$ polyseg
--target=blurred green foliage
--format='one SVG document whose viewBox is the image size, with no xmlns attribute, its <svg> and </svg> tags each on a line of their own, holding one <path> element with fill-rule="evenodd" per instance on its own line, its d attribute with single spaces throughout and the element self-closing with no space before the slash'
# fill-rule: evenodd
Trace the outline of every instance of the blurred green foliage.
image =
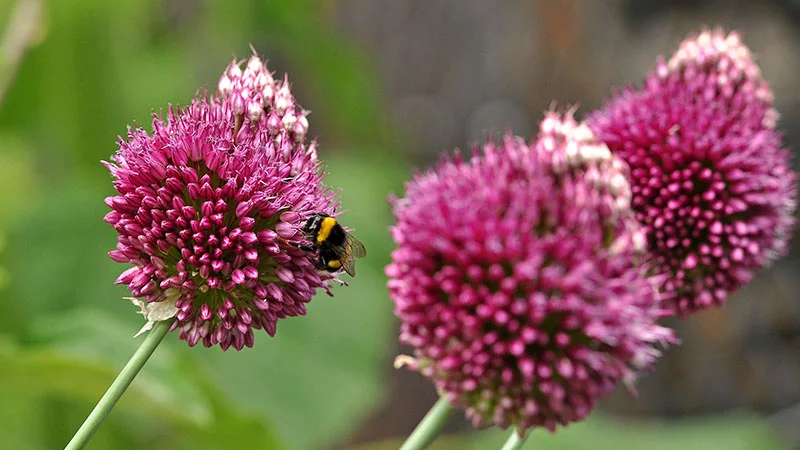
<svg viewBox="0 0 800 450">
<path fill-rule="evenodd" d="M 29 49 L 0 108 L 0 221 L 0 398 L 0 449 L 60 448 L 67 442 L 140 341 L 131 338 L 144 322 L 113 281 L 124 268 L 106 256 L 116 243 L 114 230 L 101 220 L 107 210 L 102 198 L 113 193 L 108 173 L 98 162 L 115 152 L 117 136 L 131 123 L 149 128 L 152 113 L 173 104 L 187 104 L 198 90 L 212 89 L 233 54 L 246 57 L 251 43 L 280 75 L 288 71 L 298 101 L 311 111 L 311 135 L 320 135 L 321 157 L 327 161 L 329 185 L 342 188 L 343 220 L 367 246 L 370 255 L 358 264 L 359 274 L 350 287 L 336 288 L 334 299 L 321 295 L 309 305 L 308 317 L 283 320 L 274 339 L 261 332 L 252 350 L 222 353 L 219 349 L 191 348 L 169 335 L 93 439 L 88 448 L 210 449 L 229 448 L 299 449 L 323 448 L 343 440 L 382 399 L 396 333 L 382 271 L 390 255 L 388 192 L 399 192 L 411 169 L 397 153 L 398 140 L 388 125 L 370 64 L 354 46 L 336 34 L 324 20 L 331 4 L 313 0 L 236 2 L 164 0 L 53 0 L 46 2 L 35 45 Z M 569 442 L 593 442 L 595 434 L 608 434 L 605 426 L 562 433 L 550 448 L 582 448 Z M 767 439 L 761 424 L 739 419 L 731 423 L 745 439 Z M 667 437 L 659 429 L 639 433 L 633 442 L 655 442 Z M 476 448 L 499 447 L 501 433 L 484 433 Z M 0 3 L 0 32 L 5 30 L 15 2 Z M 459 442 L 446 438 L 438 448 L 463 448 Z M 617 442 L 628 442 L 635 434 L 620 432 Z M 724 425 L 714 425 L 707 435 L 719 436 Z"/>
<path fill-rule="evenodd" d="M 587 420 L 552 433 L 542 429 L 533 431 L 521 448 L 532 450 L 542 449 L 553 450 L 702 450 L 789 450 L 786 446 L 775 437 L 774 430 L 761 418 L 744 414 L 733 414 L 710 418 L 674 420 L 662 422 L 636 421 L 622 421 L 608 418 L 594 412 Z M 445 435 L 435 441 L 429 450 L 476 450 L 501 448 L 510 433 L 495 429 L 460 435 Z M 401 441 L 385 441 L 362 446 L 357 450 L 387 450 L 399 448 Z"/>
<path fill-rule="evenodd" d="M 343 218 L 366 244 L 371 255 L 359 263 L 359 277 L 348 288 L 337 288 L 334 299 L 322 295 L 309 305 L 309 316 L 281 322 L 275 340 L 261 333 L 253 350 L 223 353 L 218 349 L 190 348 L 173 336 L 168 338 L 93 439 L 89 448 L 320 448 L 351 432 L 382 397 L 381 375 L 389 363 L 394 325 L 381 271 L 389 254 L 387 192 L 399 189 L 408 170 L 387 155 L 392 138 L 383 117 L 373 76 L 365 59 L 324 22 L 325 4 L 308 0 L 227 2 L 52 0 L 45 5 L 39 44 L 29 49 L 0 108 L 0 173 L 6 185 L 0 196 L 0 260 L 9 276 L 0 276 L 0 297 L 5 307 L 0 319 L 0 420 L 0 448 L 30 449 L 63 447 L 138 344 L 131 337 L 144 322 L 129 302 L 120 299 L 128 292 L 112 282 L 124 268 L 105 254 L 115 246 L 115 231 L 101 220 L 107 211 L 102 198 L 113 193 L 108 173 L 98 162 L 115 152 L 117 135 L 124 133 L 126 125 L 138 123 L 148 129 L 152 114 L 171 104 L 187 104 L 198 91 L 212 90 L 232 56 L 248 57 L 251 43 L 281 77 L 286 71 L 302 106 L 311 109 L 311 134 L 320 136 L 321 156 L 327 160 L 330 184 L 342 189 L 342 207 L 354 210 Z M 2 30 L 6 28 L 14 2 L 0 7 Z"/>
</svg>

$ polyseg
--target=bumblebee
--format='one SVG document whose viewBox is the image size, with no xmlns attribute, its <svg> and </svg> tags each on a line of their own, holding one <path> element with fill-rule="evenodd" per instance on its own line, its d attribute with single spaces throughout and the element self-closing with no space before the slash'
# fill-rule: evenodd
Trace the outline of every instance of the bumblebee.
<svg viewBox="0 0 800 450">
<path fill-rule="evenodd" d="M 366 250 L 362 242 L 348 233 L 336 219 L 324 213 L 316 213 L 308 219 L 303 229 L 308 240 L 312 242 L 313 246 L 302 246 L 305 250 L 318 252 L 316 264 L 318 269 L 330 272 L 335 272 L 342 269 L 351 276 L 355 277 L 355 258 L 360 258 L 366 256 Z"/>
</svg>

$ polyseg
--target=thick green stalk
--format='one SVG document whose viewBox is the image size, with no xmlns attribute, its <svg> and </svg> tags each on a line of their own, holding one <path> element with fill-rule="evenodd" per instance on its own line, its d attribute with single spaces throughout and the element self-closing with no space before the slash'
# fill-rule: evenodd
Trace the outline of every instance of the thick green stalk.
<svg viewBox="0 0 800 450">
<path fill-rule="evenodd" d="M 64 450 L 75 450 L 82 449 L 88 442 L 144 365 L 168 332 L 173 320 L 158 321 L 147 334 L 141 345 L 125 366 L 67 445 Z"/>
<path fill-rule="evenodd" d="M 427 448 L 435 438 L 442 427 L 449 417 L 452 411 L 449 401 L 442 396 L 429 411 L 404 443 L 399 450 L 421 450 Z"/>
<path fill-rule="evenodd" d="M 511 434 L 507 440 L 501 450 L 516 450 L 521 449 L 530 433 L 530 431 L 526 433 L 524 437 L 520 437 L 517 430 L 513 430 Z"/>
</svg>

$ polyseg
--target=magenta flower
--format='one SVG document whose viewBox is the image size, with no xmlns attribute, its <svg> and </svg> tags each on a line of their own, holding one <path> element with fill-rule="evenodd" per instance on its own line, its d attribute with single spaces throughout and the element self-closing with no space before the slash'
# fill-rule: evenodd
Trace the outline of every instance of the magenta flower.
<svg viewBox="0 0 800 450">
<path fill-rule="evenodd" d="M 232 345 L 237 350 L 254 345 L 253 329 L 262 328 L 273 336 L 278 318 L 305 314 L 305 307 L 318 288 L 327 289 L 326 281 L 333 276 L 317 272 L 309 255 L 291 243 L 304 238 L 301 229 L 305 219 L 313 213 L 333 214 L 337 205 L 330 190 L 323 185 L 314 144 L 306 145 L 304 139 L 308 123 L 291 96 L 287 81 L 275 82 L 261 61 L 253 55 L 243 73 L 235 61 L 221 78 L 218 96 L 198 99 L 185 109 L 171 108 L 165 119 L 154 117 L 152 134 L 141 129 L 129 130 L 127 139 L 120 139 L 119 150 L 106 165 L 115 178 L 114 185 L 119 194 L 105 199 L 111 210 L 104 219 L 119 232 L 117 249 L 109 253 L 113 260 L 135 265 L 121 274 L 117 282 L 126 285 L 150 321 L 176 317 L 173 327 L 191 347 L 201 341 L 205 346 L 219 345 L 224 350 Z"/>
<path fill-rule="evenodd" d="M 605 108 L 589 116 L 588 124 L 613 152 L 627 162 L 631 169 L 632 203 L 637 218 L 645 228 L 654 266 L 667 275 L 665 290 L 673 297 L 672 308 L 681 315 L 724 303 L 727 295 L 749 281 L 755 272 L 786 251 L 796 205 L 796 176 L 789 168 L 789 152 L 782 147 L 780 134 L 775 130 L 778 113 L 772 108 L 773 94 L 737 33 L 705 32 L 685 40 L 670 61 L 659 61 L 640 91 L 628 89 L 619 94 Z"/>
<path fill-rule="evenodd" d="M 396 314 L 401 320 L 401 341 L 414 347 L 414 357 L 397 359 L 431 379 L 441 394 L 463 409 L 475 425 L 515 426 L 522 432 L 537 425 L 551 429 L 587 417 L 599 397 L 609 394 L 621 380 L 632 382 L 638 370 L 648 367 L 660 353 L 658 347 L 672 339 L 672 331 L 654 323 L 661 314 L 659 296 L 644 268 L 637 264 L 645 239 L 631 212 L 624 164 L 612 157 L 608 149 L 570 115 L 563 118 L 551 113 L 543 120 L 538 140 L 531 146 L 510 135 L 498 146 L 488 143 L 467 162 L 458 157 L 443 160 L 436 169 L 417 175 L 406 187 L 406 197 L 392 201 L 397 222 L 391 231 L 398 246 L 386 271 Z"/>
</svg>

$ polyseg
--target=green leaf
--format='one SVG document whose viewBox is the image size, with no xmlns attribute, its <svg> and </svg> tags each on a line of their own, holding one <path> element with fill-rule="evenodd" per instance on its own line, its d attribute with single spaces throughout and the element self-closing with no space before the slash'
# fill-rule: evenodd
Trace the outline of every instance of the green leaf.
<svg viewBox="0 0 800 450">
<path fill-rule="evenodd" d="M 47 316 L 40 318 L 33 324 L 30 337 L 35 344 L 35 349 L 54 351 L 62 357 L 71 357 L 76 361 L 84 361 L 106 369 L 104 376 L 111 377 L 101 390 L 104 391 L 127 360 L 141 343 L 144 337 L 132 338 L 137 329 L 99 310 L 77 309 L 55 316 Z M 171 345 L 164 342 L 147 363 L 146 368 L 136 379 L 134 395 L 123 397 L 124 401 L 133 401 L 136 408 L 156 404 L 160 413 L 191 421 L 199 425 L 210 422 L 210 407 L 195 379 L 184 374 L 183 362 L 175 353 Z M 92 402 L 100 398 L 94 385 L 88 396 L 81 397 Z M 65 394 L 82 393 L 70 385 L 61 391 Z M 68 379 L 63 382 L 81 383 L 80 379 Z M 168 340 L 176 341 L 176 334 L 171 334 Z M 142 326 L 145 322 L 141 316 L 137 316 Z"/>
<path fill-rule="evenodd" d="M 20 425 L 4 431 L 6 421 L 0 430 L 0 448 L 51 448 L 63 446 L 110 384 L 125 361 L 139 344 L 130 337 L 134 330 L 99 312 L 77 311 L 55 320 L 42 320 L 34 326 L 32 333 L 38 344 L 23 350 L 6 343 L 0 347 L 0 392 L 9 391 L 8 402 L 0 406 L 0 417 L 15 416 L 14 411 L 32 411 Z M 213 449 L 234 447 L 249 447 L 258 442 L 258 448 L 284 449 L 272 427 L 264 418 L 243 413 L 219 391 L 192 358 L 180 357 L 172 347 L 185 348 L 185 342 L 175 342 L 176 335 L 171 334 L 172 342 L 162 344 L 130 387 L 93 439 L 90 448 L 182 448 Z M 59 412 L 58 427 L 49 426 L 49 421 L 57 419 L 51 413 L 54 408 Z M 18 442 L 30 442 L 30 447 L 7 445 Z M 38 429 L 47 429 L 48 433 L 39 433 Z"/>
<path fill-rule="evenodd" d="M 115 230 L 101 220 L 109 208 L 102 202 L 103 192 L 89 182 L 66 186 L 52 185 L 50 194 L 21 215 L 7 231 L 8 244 L 1 258 L 10 274 L 11 282 L 7 289 L 0 291 L 0 299 L 14 307 L 10 309 L 11 316 L 4 318 L 10 326 L 5 330 L 22 334 L 37 317 L 60 314 L 78 307 L 91 306 L 106 308 L 119 317 L 129 317 L 131 325 L 139 320 L 130 313 L 135 310 L 129 303 L 120 299 L 128 292 L 123 288 L 112 283 L 127 266 L 113 262 L 106 253 L 115 247 Z"/>
</svg>

